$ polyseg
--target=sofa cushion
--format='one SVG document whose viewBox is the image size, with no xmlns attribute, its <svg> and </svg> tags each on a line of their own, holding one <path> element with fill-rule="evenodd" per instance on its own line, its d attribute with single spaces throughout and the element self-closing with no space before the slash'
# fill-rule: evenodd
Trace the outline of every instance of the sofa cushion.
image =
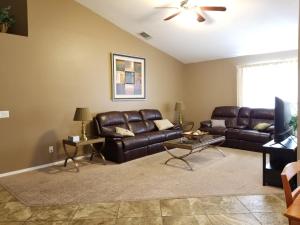
<svg viewBox="0 0 300 225">
<path fill-rule="evenodd" d="M 144 109 L 139 111 L 144 121 L 145 120 L 158 120 L 162 119 L 162 116 L 159 110 L 153 109 Z"/>
<path fill-rule="evenodd" d="M 133 137 L 129 137 L 123 138 L 122 142 L 123 142 L 124 149 L 125 151 L 137 148 L 140 148 L 148 145 L 149 143 L 148 138 L 147 136 L 142 134 L 143 135 L 137 135 Z"/>
<path fill-rule="evenodd" d="M 96 115 L 95 120 L 97 123 L 98 129 L 101 133 L 110 132 L 115 132 L 115 128 L 118 127 L 125 128 L 123 129 L 128 129 L 128 127 L 124 116 L 122 112 L 114 111 L 109 111 L 111 112 L 100 113 Z"/>
<path fill-rule="evenodd" d="M 123 128 L 117 127 L 116 128 L 116 133 L 121 135 L 125 137 L 128 136 L 135 136 L 134 133 L 129 130 Z"/>
<path fill-rule="evenodd" d="M 244 126 L 248 127 L 249 126 L 250 114 L 252 109 L 247 107 L 241 107 L 238 114 L 237 125 L 240 126 Z"/>
<path fill-rule="evenodd" d="M 240 130 L 240 132 L 238 134 L 238 139 L 241 140 L 248 141 L 252 142 L 261 143 L 263 144 L 268 142 L 269 140 L 270 142 L 271 137 L 270 133 L 261 132 L 254 130 Z"/>
<path fill-rule="evenodd" d="M 238 139 L 238 134 L 239 136 L 240 129 L 236 129 L 230 128 L 226 131 L 226 139 L 234 139 L 234 140 Z"/>
<path fill-rule="evenodd" d="M 153 109 L 144 109 L 139 111 L 146 125 L 148 133 L 150 131 L 156 131 L 158 130 L 154 123 L 154 120 L 161 120 L 162 118 L 162 116 L 159 110 Z"/>
<path fill-rule="evenodd" d="M 154 131 L 158 131 L 158 129 L 155 124 L 154 121 L 150 120 L 145 120 L 147 121 L 144 121 L 146 125 L 147 131 L 148 132 Z"/>
<path fill-rule="evenodd" d="M 127 112 L 123 112 L 125 117 L 128 124 L 129 129 L 135 134 L 140 134 L 146 132 L 147 132 L 147 128 L 145 123 L 142 118 L 141 114 L 137 111 L 125 111 Z"/>
<path fill-rule="evenodd" d="M 158 129 L 158 130 L 162 131 L 160 130 L 166 130 L 171 128 L 175 126 L 167 119 L 163 119 L 161 120 L 155 120 L 154 122 L 156 126 Z"/>
<path fill-rule="evenodd" d="M 226 127 L 225 122 L 225 120 L 218 120 L 212 119 L 211 122 L 211 127 Z"/>
<path fill-rule="evenodd" d="M 237 125 L 237 118 L 239 110 L 239 107 L 235 106 L 219 106 L 221 107 L 216 107 L 213 112 L 212 115 L 211 119 L 225 120 L 226 127 L 233 127 Z"/>
<path fill-rule="evenodd" d="M 216 107 L 213 112 L 212 115 L 214 117 L 237 117 L 239 111 L 239 107 L 235 106 L 219 106 L 221 107 Z"/>
<path fill-rule="evenodd" d="M 149 144 L 154 144 L 158 143 L 163 142 L 166 140 L 166 134 L 162 131 L 155 131 L 153 132 L 148 132 L 143 135 L 145 135 L 149 138 L 148 139 Z"/>
<path fill-rule="evenodd" d="M 249 128 L 252 129 L 259 123 L 268 123 L 273 124 L 274 122 L 274 109 L 263 109 L 259 108 L 261 109 L 254 109 L 251 111 L 250 118 L 250 123 Z"/>
<path fill-rule="evenodd" d="M 273 124 L 267 123 L 259 123 L 254 126 L 254 130 L 263 131 L 265 130 Z"/>
<path fill-rule="evenodd" d="M 166 140 L 170 140 L 182 137 L 182 130 L 178 130 L 172 129 L 174 130 L 164 130 L 160 132 L 163 132 L 165 134 Z"/>
</svg>

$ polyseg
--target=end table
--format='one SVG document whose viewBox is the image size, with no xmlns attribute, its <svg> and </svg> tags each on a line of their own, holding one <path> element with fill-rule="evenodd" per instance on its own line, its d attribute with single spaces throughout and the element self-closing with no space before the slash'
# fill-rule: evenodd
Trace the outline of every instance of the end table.
<svg viewBox="0 0 300 225">
<path fill-rule="evenodd" d="M 281 173 L 286 164 L 292 162 L 297 161 L 297 138 L 292 136 L 291 136 L 282 141 L 281 144 L 273 142 L 275 141 L 273 140 L 263 145 L 262 151 L 263 153 L 263 185 L 269 185 L 278 187 L 282 187 Z M 295 189 L 297 186 L 297 179 L 293 178 L 290 182 L 291 186 Z M 266 156 L 269 155 L 269 157 Z"/>
<path fill-rule="evenodd" d="M 66 168 L 67 162 L 70 159 L 74 162 L 76 167 L 78 168 L 78 164 L 76 161 L 75 157 L 77 156 L 78 150 L 80 146 L 84 146 L 88 145 L 91 149 L 92 151 L 90 159 L 90 161 L 92 160 L 94 155 L 95 155 L 102 159 L 104 164 L 106 164 L 106 162 L 105 158 L 102 154 L 102 150 L 104 149 L 105 145 L 105 138 L 93 138 L 86 141 L 85 141 L 80 140 L 79 142 L 74 142 L 67 139 L 64 139 L 63 141 L 63 145 L 64 151 L 66 155 L 66 159 L 65 160 L 64 165 Z M 70 154 L 67 149 L 67 145 L 75 147 L 75 152 L 74 150 L 73 154 Z M 102 146 L 100 150 L 97 150 L 94 146 L 94 144 L 101 143 L 102 143 Z"/>
</svg>

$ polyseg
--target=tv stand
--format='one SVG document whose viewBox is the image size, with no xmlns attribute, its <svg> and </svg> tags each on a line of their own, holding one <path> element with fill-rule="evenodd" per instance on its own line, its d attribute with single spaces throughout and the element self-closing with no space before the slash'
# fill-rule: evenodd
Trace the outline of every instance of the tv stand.
<svg viewBox="0 0 300 225">
<path fill-rule="evenodd" d="M 281 177 L 281 173 L 285 165 L 289 163 L 297 160 L 297 138 L 293 136 L 290 136 L 280 143 L 277 143 L 273 140 L 265 144 L 262 149 L 263 153 L 263 186 L 267 185 L 279 187 L 282 187 Z M 292 185 L 294 188 L 297 184 L 296 179 L 292 179 Z"/>
<path fill-rule="evenodd" d="M 273 139 L 271 146 L 278 144 L 285 148 L 289 148 L 289 144 L 288 146 L 285 144 L 283 143 L 289 143 L 290 141 L 294 141 L 296 144 L 297 146 L 297 138 L 294 136 L 290 136 L 281 142 L 275 142 Z"/>
</svg>

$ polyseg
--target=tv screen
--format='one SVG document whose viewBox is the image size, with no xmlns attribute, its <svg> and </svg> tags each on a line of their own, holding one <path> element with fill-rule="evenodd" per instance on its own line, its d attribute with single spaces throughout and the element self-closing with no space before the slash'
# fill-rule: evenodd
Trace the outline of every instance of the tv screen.
<svg viewBox="0 0 300 225">
<path fill-rule="evenodd" d="M 280 143 L 281 142 L 287 138 L 292 134 L 292 127 L 289 125 L 291 118 L 290 104 L 277 97 L 275 97 L 275 120 L 274 124 L 275 128 L 274 133 L 274 140 L 276 143 Z"/>
</svg>

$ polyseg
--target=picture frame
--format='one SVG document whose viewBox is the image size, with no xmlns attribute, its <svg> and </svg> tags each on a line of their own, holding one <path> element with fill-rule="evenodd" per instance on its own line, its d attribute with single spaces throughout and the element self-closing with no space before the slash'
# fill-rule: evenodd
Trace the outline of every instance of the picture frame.
<svg viewBox="0 0 300 225">
<path fill-rule="evenodd" d="M 112 100 L 146 100 L 146 62 L 145 58 L 120 54 L 112 53 Z"/>
</svg>

